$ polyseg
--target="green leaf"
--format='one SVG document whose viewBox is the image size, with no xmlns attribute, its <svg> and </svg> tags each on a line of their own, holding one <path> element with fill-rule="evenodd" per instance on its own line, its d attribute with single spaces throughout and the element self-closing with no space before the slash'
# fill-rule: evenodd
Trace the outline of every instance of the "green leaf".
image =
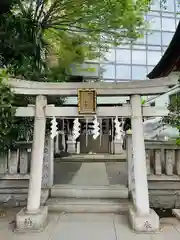
<svg viewBox="0 0 180 240">
<path fill-rule="evenodd" d="M 0 32 L 1 58 L 2 63 L 8 70 L 8 72 L 14 76 L 37 81 L 64 81 L 68 80 L 67 71 L 72 63 L 81 63 L 87 59 L 93 59 L 98 58 L 103 55 L 104 51 L 107 51 L 110 45 L 117 45 L 125 41 L 132 41 L 139 37 L 142 37 L 147 24 L 144 20 L 144 16 L 149 8 L 150 0 L 102 0 L 98 1 L 80 0 L 66 0 L 62 1 L 56 0 L 43 0 L 39 1 L 33 0 L 19 0 L 12 3 L 8 13 L 6 12 L 0 16 Z"/>
</svg>

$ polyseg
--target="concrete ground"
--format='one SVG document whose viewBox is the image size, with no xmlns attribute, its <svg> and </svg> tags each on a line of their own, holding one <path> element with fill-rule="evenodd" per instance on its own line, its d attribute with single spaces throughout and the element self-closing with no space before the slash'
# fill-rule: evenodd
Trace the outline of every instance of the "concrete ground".
<svg viewBox="0 0 180 240">
<path fill-rule="evenodd" d="M 13 232 L 14 226 L 14 220 L 17 209 L 13 211 L 8 211 L 7 215 L 0 218 L 0 239 L 13 240 L 125 240 L 123 239 L 132 240 L 170 240 L 168 239 L 176 240 L 180 240 L 180 223 L 177 219 L 173 218 L 165 219 L 161 219 L 161 229 L 159 233 L 149 234 L 137 234 L 131 231 L 128 225 L 128 221 L 126 216 L 121 215 L 109 214 L 64 214 L 49 214 L 49 221 L 47 226 L 42 233 L 17 233 Z"/>
<path fill-rule="evenodd" d="M 132 240 L 180 240 L 180 222 L 175 218 L 161 219 L 161 229 L 159 233 L 155 234 L 137 234 L 131 231 L 128 223 L 128 219 L 126 215 L 106 214 L 67 214 L 63 213 L 59 214 L 49 214 L 48 224 L 42 233 L 27 233 L 25 234 L 13 232 L 16 214 L 20 209 L 15 208 L 10 210 L 5 211 L 5 215 L 0 213 L 0 239 L 13 240 L 125 240 L 123 239 Z M 122 184 L 126 184 L 127 178 L 126 163 L 72 163 L 65 163 L 55 162 L 55 184 L 65 184 L 72 183 L 70 184 L 97 185 Z"/>
</svg>

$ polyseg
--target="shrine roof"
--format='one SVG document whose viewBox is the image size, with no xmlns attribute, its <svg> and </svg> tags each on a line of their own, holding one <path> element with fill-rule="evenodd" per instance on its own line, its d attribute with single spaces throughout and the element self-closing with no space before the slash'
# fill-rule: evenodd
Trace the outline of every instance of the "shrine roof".
<svg viewBox="0 0 180 240">
<path fill-rule="evenodd" d="M 165 77 L 169 75 L 172 71 L 180 71 L 180 21 L 175 32 L 175 33 L 167 49 L 162 57 L 158 63 L 154 68 L 147 76 L 148 78 L 152 79 L 161 77 Z"/>
</svg>

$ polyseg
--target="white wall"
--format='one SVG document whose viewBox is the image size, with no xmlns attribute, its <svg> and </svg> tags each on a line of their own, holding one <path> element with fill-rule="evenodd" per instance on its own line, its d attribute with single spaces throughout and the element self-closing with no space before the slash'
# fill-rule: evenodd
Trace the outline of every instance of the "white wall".
<svg viewBox="0 0 180 240">
<path fill-rule="evenodd" d="M 153 102 L 155 102 L 155 106 L 167 106 L 169 103 L 169 96 L 176 93 L 180 92 L 180 87 L 178 86 L 176 86 L 171 89 L 171 90 L 164 94 L 153 98 L 146 101 L 148 102 L 145 103 L 149 104 Z"/>
<path fill-rule="evenodd" d="M 144 127 L 145 139 L 153 139 L 164 140 L 168 137 L 169 138 L 175 138 L 179 136 L 179 132 L 177 129 L 170 126 L 169 125 L 163 126 L 160 124 L 161 118 L 152 118 L 154 119 L 149 119 L 144 122 Z M 178 86 L 176 86 L 171 89 L 171 90 L 164 94 L 160 96 L 155 97 L 150 100 L 147 100 L 146 104 L 148 105 L 151 103 L 155 102 L 155 106 L 167 106 L 169 103 L 169 99 L 170 95 L 180 92 L 180 87 Z"/>
</svg>

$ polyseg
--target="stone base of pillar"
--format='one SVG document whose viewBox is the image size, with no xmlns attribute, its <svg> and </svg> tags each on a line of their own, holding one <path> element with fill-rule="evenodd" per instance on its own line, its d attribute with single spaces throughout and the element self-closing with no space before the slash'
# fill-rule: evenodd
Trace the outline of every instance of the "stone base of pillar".
<svg viewBox="0 0 180 240">
<path fill-rule="evenodd" d="M 79 141 L 77 142 L 76 153 L 79 154 L 80 154 L 80 142 Z"/>
<path fill-rule="evenodd" d="M 122 152 L 122 141 L 120 140 L 114 140 L 114 154 L 121 154 Z"/>
<path fill-rule="evenodd" d="M 134 230 L 136 232 L 147 232 L 151 233 L 154 232 L 158 232 L 159 230 L 159 217 L 154 210 L 150 209 L 150 213 L 147 215 L 142 216 L 137 214 L 137 213 L 133 207 L 132 206 L 129 210 L 129 221 L 131 225 L 133 231 Z"/>
<path fill-rule="evenodd" d="M 42 206 L 44 207 L 40 207 L 39 211 L 36 213 L 28 213 L 26 209 L 27 208 L 23 208 L 16 216 L 16 226 L 15 231 L 18 232 L 41 232 L 45 227 L 47 223 L 48 211 L 48 210 L 47 206 Z"/>
<path fill-rule="evenodd" d="M 68 145 L 67 149 L 68 153 L 72 154 L 76 154 L 76 142 L 69 140 L 67 142 L 67 147 Z"/>
</svg>

